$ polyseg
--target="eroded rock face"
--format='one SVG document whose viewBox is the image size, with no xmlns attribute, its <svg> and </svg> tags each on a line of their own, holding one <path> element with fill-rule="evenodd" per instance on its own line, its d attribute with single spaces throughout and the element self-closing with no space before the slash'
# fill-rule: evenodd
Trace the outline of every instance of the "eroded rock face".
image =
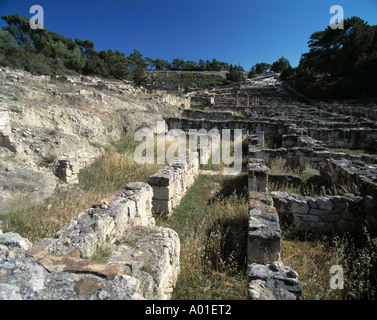
<svg viewBox="0 0 377 320">
<path fill-rule="evenodd" d="M 19 203 L 20 199 L 30 199 L 31 203 L 33 204 L 41 202 L 51 196 L 56 188 L 57 180 L 55 176 L 50 172 L 33 168 L 8 166 L 0 162 L 0 214 L 7 213 L 15 203 Z"/>
<path fill-rule="evenodd" d="M 0 235 L 0 300 L 84 300 L 152 299 L 168 299 L 173 291 L 180 269 L 179 259 L 180 247 L 179 236 L 173 231 L 166 228 L 142 227 L 135 227 L 128 235 L 128 242 L 112 246 L 112 253 L 107 263 L 99 263 L 92 260 L 79 258 L 79 251 L 61 255 L 49 254 L 43 246 L 33 247 L 29 241 L 14 233 L 7 233 Z"/>
<path fill-rule="evenodd" d="M 157 94 L 121 81 L 104 80 L 95 77 L 53 76 L 34 76 L 26 71 L 0 67 L 0 80 L 2 89 L 0 95 L 0 214 L 9 212 L 12 206 L 12 201 L 19 201 L 20 194 L 30 197 L 36 202 L 43 202 L 55 188 L 60 179 L 68 183 L 77 183 L 77 171 L 87 166 L 104 153 L 104 147 L 111 141 L 120 139 L 124 132 L 131 135 L 141 127 L 155 125 L 156 121 L 169 116 L 179 116 L 180 111 L 177 107 L 188 103 L 188 99 L 181 93 Z M 67 159 L 77 159 L 78 163 L 54 177 L 54 173 L 59 166 L 59 161 Z M 36 187 L 32 176 L 34 172 L 41 184 Z M 12 173 L 4 173 L 1 167 L 13 169 Z M 56 180 L 52 184 L 51 179 Z"/>
</svg>

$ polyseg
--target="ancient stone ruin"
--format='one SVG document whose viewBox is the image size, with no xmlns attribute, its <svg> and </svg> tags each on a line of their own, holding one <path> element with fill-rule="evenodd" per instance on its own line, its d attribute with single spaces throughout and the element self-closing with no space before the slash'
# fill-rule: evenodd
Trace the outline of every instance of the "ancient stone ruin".
<svg viewBox="0 0 377 320">
<path fill-rule="evenodd" d="M 243 85 L 231 87 L 216 88 L 205 93 L 196 93 L 191 96 L 191 108 L 183 111 L 184 118 L 171 118 L 167 120 L 169 128 L 187 130 L 194 129 L 242 129 L 249 140 L 248 184 L 249 192 L 249 220 L 248 243 L 249 285 L 248 290 L 250 299 L 298 299 L 301 294 L 301 287 L 298 280 L 298 274 L 290 267 L 284 265 L 280 258 L 282 224 L 298 232 L 310 232 L 324 234 L 351 232 L 359 232 L 364 225 L 370 230 L 376 230 L 377 198 L 377 157 L 370 155 L 356 156 L 344 153 L 331 151 L 327 148 L 342 148 L 374 150 L 377 136 L 374 108 L 351 105 L 336 105 L 314 104 L 281 83 L 275 78 L 270 85 Z M 269 167 L 275 159 L 284 159 L 286 166 L 292 168 L 316 167 L 321 177 L 329 184 L 347 189 L 343 194 L 321 196 L 317 195 L 304 196 L 277 191 L 269 191 L 269 187 L 280 188 L 288 186 L 300 186 L 302 182 L 300 177 L 290 174 L 269 174 Z M 266 147 L 266 141 L 275 148 Z"/>
<path fill-rule="evenodd" d="M 183 110 L 181 117 L 166 118 L 168 129 L 181 129 L 189 135 L 190 129 L 204 130 L 241 129 L 248 142 L 248 223 L 247 246 L 248 280 L 248 298 L 254 300 L 299 300 L 302 290 L 297 272 L 281 260 L 281 236 L 286 225 L 298 232 L 333 233 L 356 232 L 366 225 L 371 230 L 376 230 L 377 200 L 377 157 L 372 155 L 357 156 L 328 150 L 333 147 L 355 149 L 376 150 L 377 133 L 376 110 L 360 106 L 313 104 L 291 91 L 276 78 L 272 76 L 267 86 L 258 83 L 223 87 L 210 90 L 188 92 L 186 97 L 191 101 L 190 107 Z M 217 145 L 201 145 L 195 150 L 186 149 L 186 153 L 151 176 L 148 183 L 130 182 L 112 196 L 92 206 L 67 223 L 54 237 L 33 244 L 15 233 L 0 234 L 0 299 L 170 299 L 180 272 L 180 242 L 178 234 L 174 230 L 155 226 L 153 213 L 171 215 L 200 172 L 201 159 L 208 160 Z M 269 167 L 277 159 L 284 159 L 287 167 L 296 168 L 315 166 L 327 184 L 346 187 L 346 192 L 335 195 L 303 195 L 269 190 L 302 184 L 301 178 L 291 174 L 270 174 Z M 61 158 L 58 163 L 58 174 L 66 183 L 76 182 L 79 166 L 75 158 Z M 6 110 L 0 109 L 0 145 L 10 148 L 17 148 L 9 138 Z M 107 250 L 110 256 L 106 264 L 89 260 L 96 251 Z"/>
</svg>

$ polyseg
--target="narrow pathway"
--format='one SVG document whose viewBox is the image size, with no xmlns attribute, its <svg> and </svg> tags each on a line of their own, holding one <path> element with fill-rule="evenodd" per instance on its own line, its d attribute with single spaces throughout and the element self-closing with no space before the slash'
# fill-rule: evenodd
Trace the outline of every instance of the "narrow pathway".
<svg viewBox="0 0 377 320">
<path fill-rule="evenodd" d="M 179 234 L 181 242 L 181 273 L 172 298 L 174 300 L 189 300 L 196 299 L 201 300 L 218 299 L 241 300 L 247 298 L 246 253 L 247 221 L 247 198 L 236 194 L 229 194 L 229 190 L 237 190 L 232 184 L 239 184 L 240 177 L 228 177 L 216 174 L 200 174 L 179 205 L 174 210 L 171 216 L 167 218 L 160 217 L 155 219 L 157 224 L 173 229 Z"/>
</svg>

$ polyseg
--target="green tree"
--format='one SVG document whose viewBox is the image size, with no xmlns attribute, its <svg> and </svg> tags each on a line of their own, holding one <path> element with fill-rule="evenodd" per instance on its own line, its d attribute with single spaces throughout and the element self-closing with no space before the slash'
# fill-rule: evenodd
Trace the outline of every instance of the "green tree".
<svg viewBox="0 0 377 320">
<path fill-rule="evenodd" d="M 110 49 L 107 51 L 101 51 L 98 53 L 99 57 L 103 60 L 107 70 L 108 70 L 108 76 L 118 79 L 125 79 L 132 80 L 132 71 L 128 68 L 129 61 L 125 55 L 125 54 L 117 50 L 115 52 Z"/>
<path fill-rule="evenodd" d="M 280 58 L 277 61 L 273 62 L 272 67 L 271 65 L 270 71 L 277 73 L 281 73 L 285 70 L 286 70 L 290 67 L 290 63 L 288 59 L 287 60 L 284 56 Z"/>
<path fill-rule="evenodd" d="M 251 79 L 255 78 L 256 77 L 257 77 L 256 67 L 254 66 L 252 66 L 248 74 L 248 78 Z"/>
<path fill-rule="evenodd" d="M 127 58 L 127 62 L 128 66 L 131 70 L 139 69 L 143 70 L 147 69 L 148 65 L 148 64 L 147 60 L 143 58 L 142 54 L 138 50 L 134 49 L 134 52 L 130 54 Z"/>
<path fill-rule="evenodd" d="M 198 65 L 195 61 L 188 60 L 183 62 L 182 70 L 189 71 L 196 71 L 200 69 Z"/>
<path fill-rule="evenodd" d="M 233 82 L 239 82 L 243 80 L 244 80 L 244 70 L 240 65 L 236 66 L 233 66 L 232 63 L 229 67 L 229 71 L 230 72 L 226 73 L 226 79 Z"/>
<path fill-rule="evenodd" d="M 34 52 L 35 48 L 33 44 L 32 34 L 29 21 L 31 21 L 26 17 L 22 17 L 18 14 L 11 15 L 6 15 L 0 16 L 8 25 L 2 28 L 9 32 L 14 38 L 19 46 L 23 49 L 27 51 Z"/>
<path fill-rule="evenodd" d="M 91 58 L 96 52 L 94 49 L 94 44 L 92 41 L 86 40 L 82 40 L 75 38 L 75 42 L 79 47 L 84 56 L 88 57 L 86 58 Z"/>
<path fill-rule="evenodd" d="M 255 65 L 255 69 L 257 74 L 265 74 L 271 67 L 271 65 L 267 63 L 261 62 L 263 63 L 258 63 Z"/>
<path fill-rule="evenodd" d="M 377 91 L 377 84 L 375 80 L 377 68 L 377 26 L 371 26 L 361 18 L 357 17 L 353 17 L 344 20 L 344 29 L 332 29 L 328 27 L 323 31 L 316 32 L 311 35 L 308 43 L 310 49 L 308 53 L 303 54 L 298 67 L 295 71 L 291 81 L 295 88 L 313 98 L 353 98 L 370 95 L 375 96 Z"/>
<path fill-rule="evenodd" d="M 171 70 L 182 70 L 184 65 L 184 60 L 179 58 L 174 58 L 171 64 Z"/>
<path fill-rule="evenodd" d="M 17 47 L 17 43 L 12 35 L 8 31 L 4 30 L 0 30 L 0 53 L 6 53 L 8 49 L 15 48 Z"/>
<path fill-rule="evenodd" d="M 156 70 L 169 70 L 171 66 L 170 62 L 169 61 L 158 58 L 153 61 L 152 66 L 153 64 Z"/>
<path fill-rule="evenodd" d="M 145 85 L 147 81 L 147 77 L 144 72 L 144 70 L 139 67 L 138 67 L 134 70 L 133 71 L 133 75 L 132 80 L 135 85 L 140 86 Z"/>
</svg>

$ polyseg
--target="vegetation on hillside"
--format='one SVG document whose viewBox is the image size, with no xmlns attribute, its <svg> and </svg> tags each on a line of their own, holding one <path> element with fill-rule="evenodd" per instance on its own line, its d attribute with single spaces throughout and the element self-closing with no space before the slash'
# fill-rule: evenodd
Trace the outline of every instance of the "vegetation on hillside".
<svg viewBox="0 0 377 320">
<path fill-rule="evenodd" d="M 162 83 L 162 82 L 167 83 L 179 84 L 183 86 L 187 86 L 191 88 L 203 89 L 209 87 L 226 85 L 232 83 L 220 75 L 216 75 L 195 73 L 181 73 L 181 74 L 172 72 L 174 73 L 157 73 L 149 75 L 149 81 L 153 83 L 153 82 Z"/>
<path fill-rule="evenodd" d="M 140 51 L 135 50 L 128 56 L 118 50 L 96 51 L 93 41 L 88 40 L 72 39 L 45 29 L 30 29 L 29 18 L 14 14 L 12 15 L 4 15 L 0 17 L 8 24 L 0 30 L 0 66 L 8 66 L 19 69 L 23 69 L 37 75 L 43 75 L 61 74 L 76 75 L 80 74 L 134 81 L 134 85 L 143 85 L 149 81 L 144 72 L 149 68 L 157 70 L 184 71 L 228 71 L 230 67 L 228 63 L 219 61 L 215 59 L 205 61 L 201 59 L 197 62 L 175 58 L 171 62 L 161 59 L 144 58 Z M 208 84 L 212 85 L 223 84 L 216 78 L 203 76 L 204 80 L 192 79 L 172 78 L 168 80 L 184 84 L 196 85 L 200 81 L 199 87 Z"/>
<path fill-rule="evenodd" d="M 329 26 L 323 31 L 316 32 L 311 35 L 308 43 L 310 49 L 308 53 L 303 54 L 299 64 L 297 68 L 288 68 L 281 75 L 282 79 L 286 79 L 293 87 L 307 96 L 314 99 L 347 99 L 376 97 L 377 87 L 377 25 L 372 26 L 362 19 L 358 17 L 353 17 L 344 20 L 344 29 L 333 29 Z"/>
</svg>

